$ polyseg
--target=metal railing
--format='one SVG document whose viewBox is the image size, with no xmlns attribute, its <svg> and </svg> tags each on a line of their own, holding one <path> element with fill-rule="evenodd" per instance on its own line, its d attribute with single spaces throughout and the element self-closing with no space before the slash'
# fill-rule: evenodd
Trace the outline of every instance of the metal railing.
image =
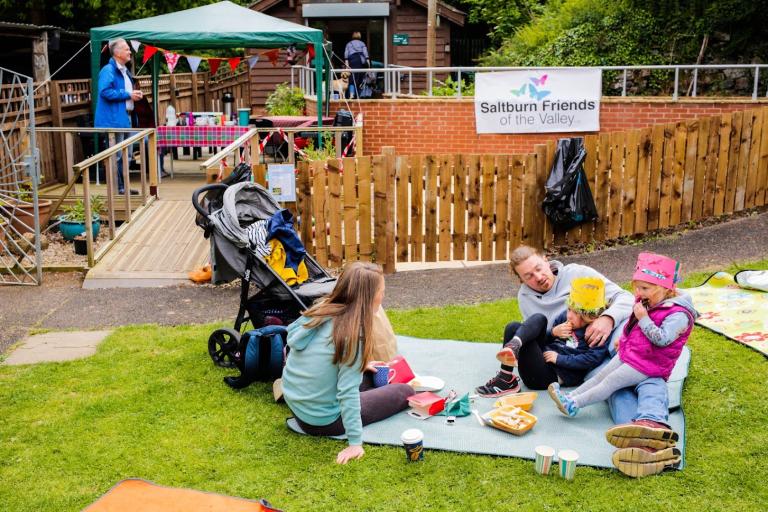
<svg viewBox="0 0 768 512">
<path fill-rule="evenodd" d="M 573 67 L 412 67 L 390 66 L 383 68 L 373 68 L 369 70 L 383 75 L 384 95 L 393 98 L 403 95 L 414 95 L 414 76 L 419 80 L 426 80 L 426 96 L 433 97 L 433 86 L 435 75 L 444 76 L 448 75 L 455 76 L 458 83 L 455 98 L 462 98 L 462 78 L 472 78 L 475 73 L 510 71 L 540 71 L 574 69 Z M 699 74 L 704 71 L 727 70 L 747 70 L 753 72 L 753 82 L 751 98 L 755 101 L 760 95 L 760 75 L 768 69 L 766 64 L 726 64 L 724 65 L 665 65 L 607 66 L 584 67 L 578 69 L 599 69 L 605 78 L 605 71 L 619 72 L 622 81 L 621 96 L 627 97 L 629 73 L 639 71 L 666 71 L 674 74 L 672 99 L 676 101 L 680 98 L 681 75 L 687 72 L 691 74 L 688 97 L 697 97 L 699 90 Z M 315 96 L 314 79 L 314 69 L 301 65 L 291 67 L 291 81 L 292 87 L 297 83 L 307 96 Z M 768 85 L 766 83 L 764 97 L 768 97 Z M 407 93 L 402 93 L 404 83 L 407 84 Z M 337 74 L 344 70 L 337 69 L 332 72 Z"/>
<path fill-rule="evenodd" d="M 93 267 L 120 236 L 131 221 L 133 213 L 137 213 L 151 202 L 152 198 L 148 195 L 147 184 L 152 194 L 156 189 L 158 181 L 157 170 L 157 151 L 156 134 L 154 129 L 126 129 L 63 127 L 38 127 L 37 131 L 64 133 L 66 148 L 73 148 L 72 134 L 80 132 L 89 133 L 107 134 L 110 143 L 110 147 L 78 163 L 71 163 L 71 152 L 67 151 L 67 168 L 72 170 L 68 174 L 67 184 L 51 209 L 51 219 L 82 176 L 82 198 L 84 211 L 88 266 Z M 90 169 L 101 164 L 105 165 L 108 230 L 111 243 L 95 254 L 93 244 L 93 215 L 90 190 Z M 140 149 L 140 162 L 141 188 L 138 196 L 141 200 L 141 206 L 132 212 L 129 164 L 129 150 L 137 142 Z M 122 171 L 124 183 L 124 191 L 125 219 L 120 228 L 116 230 L 115 217 L 116 196 L 115 191 L 116 174 L 112 157 L 122 152 Z M 134 133 L 119 143 L 114 142 L 117 133 Z"/>
</svg>

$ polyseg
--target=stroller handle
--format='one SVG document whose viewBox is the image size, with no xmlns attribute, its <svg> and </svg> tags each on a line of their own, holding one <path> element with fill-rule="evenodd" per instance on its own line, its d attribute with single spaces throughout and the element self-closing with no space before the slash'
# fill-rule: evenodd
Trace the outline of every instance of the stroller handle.
<svg viewBox="0 0 768 512">
<path fill-rule="evenodd" d="M 207 218 L 209 214 L 202 206 L 199 201 L 199 195 L 208 191 L 213 190 L 226 190 L 227 186 L 226 184 L 218 183 L 213 184 L 209 184 L 194 190 L 192 194 L 192 201 L 193 205 L 197 212 L 205 218 Z"/>
</svg>

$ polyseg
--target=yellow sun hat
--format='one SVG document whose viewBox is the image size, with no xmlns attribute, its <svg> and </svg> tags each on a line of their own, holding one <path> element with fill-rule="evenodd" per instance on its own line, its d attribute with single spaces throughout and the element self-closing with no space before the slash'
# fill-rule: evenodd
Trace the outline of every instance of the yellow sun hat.
<svg viewBox="0 0 768 512">
<path fill-rule="evenodd" d="M 602 279 L 595 277 L 582 277 L 571 280 L 571 289 L 568 301 L 568 307 L 578 312 L 593 315 L 599 315 L 606 309 L 605 292 L 605 285 Z"/>
</svg>

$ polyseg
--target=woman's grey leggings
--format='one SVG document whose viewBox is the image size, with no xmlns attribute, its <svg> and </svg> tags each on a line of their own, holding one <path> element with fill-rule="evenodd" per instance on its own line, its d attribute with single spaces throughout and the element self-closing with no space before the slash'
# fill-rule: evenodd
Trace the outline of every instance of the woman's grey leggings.
<svg viewBox="0 0 768 512">
<path fill-rule="evenodd" d="M 415 393 L 413 388 L 406 384 L 390 384 L 377 388 L 367 388 L 365 378 L 360 393 L 361 416 L 362 424 L 366 425 L 383 420 L 407 408 L 408 404 L 407 399 Z M 307 424 L 301 420 L 298 416 L 294 415 L 301 428 L 309 435 L 320 436 L 339 436 L 345 433 L 344 425 L 340 417 L 330 424 L 323 426 L 315 426 Z"/>
<path fill-rule="evenodd" d="M 580 408 L 605 400 L 613 394 L 614 392 L 629 386 L 635 386 L 649 377 L 622 362 L 617 354 L 607 365 L 594 376 L 567 395 L 573 400 L 575 405 Z"/>
</svg>

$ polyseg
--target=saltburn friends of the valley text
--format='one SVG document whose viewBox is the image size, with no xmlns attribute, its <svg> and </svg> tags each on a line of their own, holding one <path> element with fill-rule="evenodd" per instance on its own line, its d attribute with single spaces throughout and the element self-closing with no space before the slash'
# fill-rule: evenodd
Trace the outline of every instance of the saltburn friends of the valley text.
<svg viewBox="0 0 768 512">
<path fill-rule="evenodd" d="M 594 110 L 597 102 L 588 100 L 574 101 L 559 101 L 543 100 L 540 104 L 532 102 L 528 103 L 519 103 L 499 101 L 494 103 L 484 101 L 480 103 L 480 109 L 481 113 L 503 113 L 526 112 L 541 112 L 566 111 L 579 111 Z"/>
</svg>

